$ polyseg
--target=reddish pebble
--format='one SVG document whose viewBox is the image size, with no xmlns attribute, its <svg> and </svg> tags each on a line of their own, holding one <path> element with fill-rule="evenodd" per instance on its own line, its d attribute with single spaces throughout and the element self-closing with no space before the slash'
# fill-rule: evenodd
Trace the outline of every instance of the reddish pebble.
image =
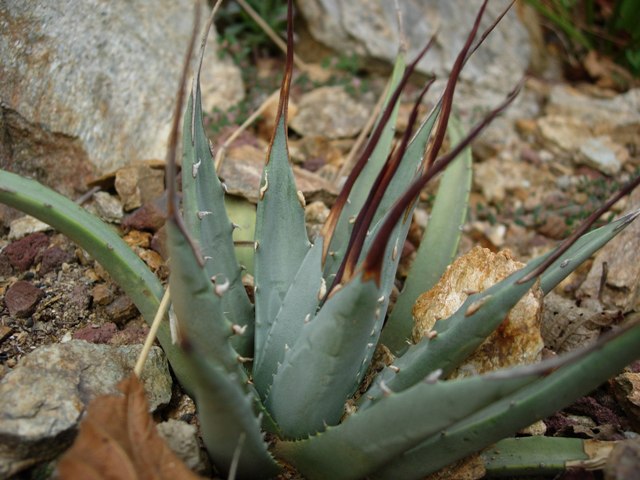
<svg viewBox="0 0 640 480">
<path fill-rule="evenodd" d="M 74 257 L 69 253 L 57 246 L 53 246 L 43 251 L 40 263 L 39 275 L 44 275 L 56 269 L 66 262 L 70 262 Z"/>
<path fill-rule="evenodd" d="M 34 312 L 37 305 L 43 296 L 43 292 L 38 288 L 26 281 L 20 280 L 11 285 L 6 292 L 5 297 L 5 303 L 12 317 L 17 318 L 27 317 Z"/>
<path fill-rule="evenodd" d="M 104 344 L 109 343 L 116 333 L 117 332 L 117 328 L 115 324 L 111 322 L 108 322 L 102 325 L 96 326 L 90 325 L 77 331 L 73 334 L 73 338 L 97 344 Z"/>
<path fill-rule="evenodd" d="M 37 232 L 29 235 L 19 240 L 13 242 L 6 247 L 3 252 L 8 258 L 11 265 L 19 271 L 25 271 L 32 266 L 36 257 L 39 252 L 48 246 L 49 242 L 48 236 L 41 232 Z"/>
</svg>

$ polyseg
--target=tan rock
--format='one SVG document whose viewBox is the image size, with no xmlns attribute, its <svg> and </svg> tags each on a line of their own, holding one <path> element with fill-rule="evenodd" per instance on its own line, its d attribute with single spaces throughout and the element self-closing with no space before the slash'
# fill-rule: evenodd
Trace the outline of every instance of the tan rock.
<svg viewBox="0 0 640 480">
<path fill-rule="evenodd" d="M 496 253 L 482 247 L 476 247 L 452 263 L 434 288 L 420 296 L 416 302 L 413 312 L 415 323 L 413 334 L 414 340 L 418 340 L 430 332 L 436 321 L 448 318 L 462 305 L 470 293 L 484 290 L 505 278 L 512 273 L 523 267 L 523 263 L 515 261 L 511 253 L 507 250 Z M 533 363 L 539 360 L 543 344 L 540 329 L 542 306 L 542 291 L 537 287 L 533 287 L 516 305 L 495 332 L 486 339 L 475 352 L 450 376 L 454 378 L 468 376 L 515 365 Z"/>
<path fill-rule="evenodd" d="M 130 211 L 156 199 L 161 196 L 164 190 L 164 171 L 142 163 L 136 165 L 128 166 L 120 169 L 116 172 L 115 179 L 115 188 L 122 201 L 124 210 Z"/>
<path fill-rule="evenodd" d="M 242 145 L 237 147 L 232 147 L 228 150 L 226 158 L 221 167 L 219 174 L 226 186 L 227 193 L 243 197 L 257 204 L 262 170 L 264 166 L 265 152 L 261 149 L 251 145 Z M 337 194 L 335 185 L 314 173 L 294 166 L 293 169 L 297 187 L 303 193 L 307 204 L 317 200 L 323 201 L 327 204 L 332 204 Z"/>
<path fill-rule="evenodd" d="M 624 372 L 616 377 L 611 383 L 615 395 L 618 401 L 629 417 L 631 423 L 636 429 L 640 428 L 640 373 L 634 372 Z"/>
<path fill-rule="evenodd" d="M 302 96 L 298 104 L 299 109 L 295 117 L 291 118 L 290 127 L 303 136 L 323 136 L 332 139 L 356 136 L 365 125 L 369 117 L 370 111 L 370 105 L 356 100 L 347 93 L 343 87 L 336 86 L 318 88 Z"/>
</svg>

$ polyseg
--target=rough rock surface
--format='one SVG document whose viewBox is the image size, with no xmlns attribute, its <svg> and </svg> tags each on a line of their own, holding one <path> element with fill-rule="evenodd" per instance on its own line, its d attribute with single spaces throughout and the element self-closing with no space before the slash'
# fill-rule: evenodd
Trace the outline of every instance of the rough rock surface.
<svg viewBox="0 0 640 480">
<path fill-rule="evenodd" d="M 397 54 L 400 41 L 395 2 L 371 0 L 298 0 L 297 3 L 308 24 L 310 32 L 315 39 L 342 53 L 354 52 L 360 55 L 393 62 Z M 404 0 L 398 2 L 409 47 L 408 58 L 413 58 L 437 31 L 438 37 L 434 45 L 418 65 L 418 70 L 427 73 L 433 73 L 440 78 L 446 77 L 466 39 L 461 33 L 471 28 L 481 0 L 435 0 L 427 2 L 420 0 Z M 491 102 L 507 93 L 519 81 L 528 65 L 531 54 L 528 35 L 524 27 L 518 20 L 516 12 L 513 8 L 480 48 L 471 58 L 462 73 L 463 84 L 459 86 L 458 98 L 464 96 L 465 83 L 475 83 L 475 91 L 487 89 L 502 94 L 489 100 L 490 95 L 483 94 L 483 101 Z M 490 1 L 479 30 L 486 29 L 505 7 L 509 1 Z M 440 91 L 434 85 L 433 92 Z"/>
<path fill-rule="evenodd" d="M 599 302 L 584 301 L 578 306 L 575 300 L 563 297 L 551 291 L 545 298 L 542 325 L 542 333 L 546 346 L 557 353 L 569 352 L 582 346 L 586 346 L 596 342 L 603 326 L 609 325 L 620 319 L 617 310 L 605 310 Z"/>
<path fill-rule="evenodd" d="M 75 435 L 75 429 L 82 416 L 87 404 L 98 395 L 117 393 L 116 384 L 131 372 L 141 349 L 141 345 L 133 345 L 117 347 L 91 344 L 83 341 L 71 341 L 67 343 L 49 345 L 36 349 L 21 360 L 0 382 L 0 403 L 3 407 L 0 413 L 0 477 L 7 477 L 30 465 L 52 458 L 69 445 Z M 159 348 L 153 347 L 142 374 L 142 380 L 149 399 L 151 410 L 168 403 L 171 397 L 171 380 L 166 359 Z"/>
<path fill-rule="evenodd" d="M 30 268 L 34 262 L 38 253 L 49 245 L 49 238 L 44 233 L 36 232 L 11 243 L 4 249 L 2 253 L 7 256 L 11 265 L 19 271 L 24 271 Z"/>
<path fill-rule="evenodd" d="M 559 159 L 565 159 L 594 168 L 607 175 L 616 175 L 630 158 L 629 152 L 640 148 L 640 140 L 637 133 L 640 128 L 640 89 L 633 89 L 623 94 L 616 95 L 611 98 L 594 98 L 567 86 L 556 86 L 550 89 L 548 102 L 545 108 L 545 115 L 536 121 L 539 134 L 544 145 Z"/>
<path fill-rule="evenodd" d="M 43 291 L 27 281 L 21 280 L 16 282 L 7 289 L 4 300 L 10 315 L 16 318 L 27 317 L 35 310 L 36 306 L 43 296 Z"/>
<path fill-rule="evenodd" d="M 640 439 L 636 438 L 617 443 L 607 460 L 604 470 L 604 480 L 630 480 L 639 478 L 640 466 Z"/>
<path fill-rule="evenodd" d="M 229 149 L 225 160 L 222 164 L 220 175 L 226 185 L 228 193 L 244 197 L 253 203 L 257 203 L 262 171 L 265 159 L 265 153 L 262 149 L 249 145 L 244 145 Z M 331 204 L 337 195 L 335 185 L 316 174 L 295 166 L 293 168 L 297 187 L 303 194 L 308 204 L 317 200 L 321 200 Z"/>
<path fill-rule="evenodd" d="M 17 240 L 34 233 L 50 231 L 52 227 L 45 223 L 40 221 L 33 217 L 25 215 L 10 221 L 9 228 L 10 226 L 10 231 L 8 237 L 9 240 Z"/>
<path fill-rule="evenodd" d="M 355 100 L 341 86 L 320 87 L 303 95 L 297 104 L 297 114 L 291 118 L 290 126 L 297 132 L 304 136 L 321 136 L 332 139 L 351 137 L 356 136 L 366 123 L 370 115 L 370 106 Z M 336 112 L 341 112 L 337 116 Z"/>
<path fill-rule="evenodd" d="M 93 213 L 106 222 L 113 223 L 120 223 L 124 215 L 123 206 L 119 198 L 104 191 L 100 191 L 93 194 L 92 199 L 92 203 L 87 206 L 87 210 L 91 213 Z"/>
<path fill-rule="evenodd" d="M 415 321 L 413 337 L 417 341 L 430 332 L 436 321 L 447 318 L 454 313 L 466 300 L 469 291 L 481 291 L 493 285 L 525 265 L 516 261 L 508 251 L 494 253 L 484 248 L 476 247 L 468 253 L 459 258 L 451 264 L 437 284 L 418 298 L 413 311 Z M 540 329 L 542 309 L 542 291 L 535 286 L 519 301 L 496 331 L 485 340 L 479 347 L 450 377 L 455 378 L 472 375 L 510 366 L 533 363 L 539 360 L 543 345 Z"/>
<path fill-rule="evenodd" d="M 617 309 L 627 312 L 636 309 L 640 300 L 640 222 L 636 220 L 598 252 L 587 278 L 580 287 L 578 293 L 579 297 L 587 297 L 600 300 L 607 307 Z M 636 189 L 631 195 L 628 213 L 640 208 L 640 190 Z M 603 268 L 606 264 L 606 274 L 603 282 Z"/>
<path fill-rule="evenodd" d="M 69 194 L 82 189 L 89 174 L 109 172 L 135 159 L 164 158 L 178 81 L 193 22 L 193 4 L 190 0 L 162 1 L 111 2 L 107 0 L 71 1 L 44 0 L 35 5 L 17 0 L 8 0 L 0 3 L 0 57 L 4 60 L 0 66 L 1 138 L 10 140 L 2 146 L 1 167 L 28 174 Z M 202 77 L 205 107 L 227 108 L 243 96 L 243 87 L 239 69 L 219 61 L 213 39 L 208 49 Z"/>
<path fill-rule="evenodd" d="M 341 52 L 345 51 L 391 61 L 396 57 L 400 39 L 394 2 L 381 2 L 370 0 L 298 0 L 297 4 L 307 21 L 312 35 L 318 40 Z M 409 58 L 415 55 L 437 30 L 439 36 L 433 47 L 418 65 L 418 69 L 426 73 L 434 73 L 439 76 L 445 75 L 466 39 L 459 33 L 470 28 L 480 5 L 481 0 L 439 0 L 428 2 L 417 0 L 406 0 L 399 3 L 403 24 L 409 45 Z M 527 67 L 529 56 L 528 38 L 525 28 L 518 22 L 515 11 L 511 11 L 491 36 L 469 62 L 462 77 L 484 81 L 489 77 L 504 74 L 518 76 Z M 503 0 L 490 2 L 480 29 L 486 28 L 508 3 Z M 506 72 L 501 71 L 501 67 L 508 67 Z"/>
<path fill-rule="evenodd" d="M 204 454 L 199 445 L 197 429 L 194 425 L 178 420 L 170 419 L 157 425 L 157 429 L 160 436 L 164 438 L 169 446 L 178 457 L 193 471 L 201 474 L 207 467 Z"/>
<path fill-rule="evenodd" d="M 130 211 L 139 207 L 146 203 L 150 202 L 161 196 L 164 191 L 164 170 L 160 169 L 156 169 L 144 164 L 136 164 L 119 169 L 115 175 L 115 188 L 123 203 L 123 207 L 125 211 Z"/>
<path fill-rule="evenodd" d="M 611 383 L 615 395 L 623 409 L 625 410 L 629 417 L 630 422 L 635 429 L 640 429 L 640 373 L 636 372 L 624 372 L 613 379 Z"/>
</svg>

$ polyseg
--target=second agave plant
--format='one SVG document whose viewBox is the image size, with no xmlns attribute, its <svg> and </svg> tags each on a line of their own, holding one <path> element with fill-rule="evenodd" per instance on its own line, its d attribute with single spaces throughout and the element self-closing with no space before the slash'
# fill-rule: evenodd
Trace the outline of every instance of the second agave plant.
<svg viewBox="0 0 640 480">
<path fill-rule="evenodd" d="M 308 478 L 344 479 L 373 478 L 419 478 L 482 449 L 553 412 L 599 385 L 638 357 L 640 349 L 640 327 L 627 324 L 596 345 L 553 360 L 460 379 L 445 379 L 498 327 L 516 303 L 536 284 L 545 294 L 635 218 L 634 212 L 598 229 L 587 231 L 598 217 L 640 182 L 637 178 L 623 188 L 558 247 L 484 291 L 470 294 L 454 314 L 435 325 L 433 334 L 414 342 L 411 309 L 418 295 L 433 285 L 456 255 L 461 226 L 465 218 L 471 175 L 470 142 L 515 98 L 518 88 L 465 135 L 451 117 L 456 82 L 466 61 L 500 19 L 479 36 L 485 1 L 451 70 L 450 78 L 434 110 L 419 122 L 417 109 L 429 85 L 420 94 L 401 140 L 392 148 L 400 95 L 416 65 L 431 43 L 408 66 L 400 51 L 384 107 L 367 144 L 349 176 L 319 236 L 311 243 L 306 235 L 303 195 L 297 190 L 289 160 L 287 141 L 287 107 L 293 60 L 292 6 L 289 1 L 287 58 L 275 127 L 260 184 L 254 247 L 254 292 L 250 298 L 242 282 L 243 270 L 234 253 L 233 225 L 224 207 L 225 188 L 217 176 L 203 125 L 198 66 L 183 119 L 182 140 L 182 205 L 177 204 L 175 162 L 179 123 L 175 122 L 168 157 L 170 288 L 174 313 L 172 334 L 166 319 L 158 336 L 182 385 L 195 398 L 203 440 L 218 470 L 245 478 L 270 478 L 291 466 Z M 90 230 L 103 231 L 97 221 L 52 193 L 44 193 L 27 181 L 3 172 L 0 176 L 0 199 L 48 221 L 96 256 L 130 295 L 150 322 L 163 290 L 159 284 L 116 237 L 95 238 Z M 439 174 L 440 185 L 428 228 L 409 276 L 391 314 L 387 315 L 401 251 L 421 189 Z M 384 365 L 372 368 L 374 353 L 383 346 L 391 353 Z M 447 153 L 440 152 L 448 130 L 452 145 Z M 176 119 L 184 109 L 179 99 Z"/>
</svg>

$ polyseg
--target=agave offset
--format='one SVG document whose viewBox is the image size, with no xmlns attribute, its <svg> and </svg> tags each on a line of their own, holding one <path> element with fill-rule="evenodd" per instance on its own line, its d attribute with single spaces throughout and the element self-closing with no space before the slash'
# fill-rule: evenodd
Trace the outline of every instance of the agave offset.
<svg viewBox="0 0 640 480">
<path fill-rule="evenodd" d="M 545 294 L 637 217 L 632 213 L 594 231 L 586 231 L 603 212 L 640 182 L 637 178 L 596 211 L 573 235 L 555 249 L 485 291 L 470 295 L 459 310 L 437 329 L 437 337 L 411 342 L 411 306 L 419 294 L 434 284 L 454 257 L 465 213 L 471 172 L 470 142 L 514 99 L 518 89 L 466 134 L 450 119 L 456 82 L 465 62 L 501 17 L 474 43 L 486 5 L 484 1 L 465 44 L 454 64 L 446 87 L 435 109 L 418 125 L 418 106 L 429 85 L 424 88 L 410 116 L 409 126 L 396 147 L 392 146 L 400 94 L 427 47 L 407 67 L 400 51 L 385 106 L 367 145 L 348 178 L 319 236 L 311 243 L 306 234 L 303 196 L 296 188 L 287 148 L 287 105 L 293 65 L 292 1 L 288 11 L 288 52 L 275 127 L 261 179 L 256 219 L 253 301 L 242 284 L 243 270 L 234 253 L 233 224 L 224 208 L 225 187 L 216 174 L 211 149 L 203 126 L 198 64 L 182 125 L 182 206 L 177 204 L 175 156 L 183 96 L 179 94 L 167 165 L 169 201 L 167 228 L 170 257 L 170 288 L 176 327 L 172 335 L 166 318 L 158 337 L 181 384 L 195 398 L 203 440 L 217 469 L 245 478 L 276 477 L 284 466 L 292 466 L 307 478 L 327 479 L 388 478 L 419 478 L 480 450 L 551 413 L 583 395 L 639 357 L 640 327 L 627 326 L 590 348 L 554 360 L 456 380 L 444 379 L 496 329 L 508 312 L 537 281 Z M 0 172 L 0 200 L 51 223 L 92 254 L 132 298 L 147 320 L 152 321 L 163 287 L 117 236 L 75 204 L 31 181 Z M 404 240 L 420 190 L 440 172 L 442 176 L 432 217 L 415 264 L 391 315 L 386 314 Z M 394 361 L 378 372 L 369 372 L 377 345 L 383 344 L 395 354 Z M 439 153 L 448 129 L 453 145 L 445 155 Z M 345 416 L 348 401 L 356 406 Z M 180 93 L 188 77 L 186 65 Z M 200 55 L 200 64 L 206 41 L 205 32 Z"/>
</svg>

